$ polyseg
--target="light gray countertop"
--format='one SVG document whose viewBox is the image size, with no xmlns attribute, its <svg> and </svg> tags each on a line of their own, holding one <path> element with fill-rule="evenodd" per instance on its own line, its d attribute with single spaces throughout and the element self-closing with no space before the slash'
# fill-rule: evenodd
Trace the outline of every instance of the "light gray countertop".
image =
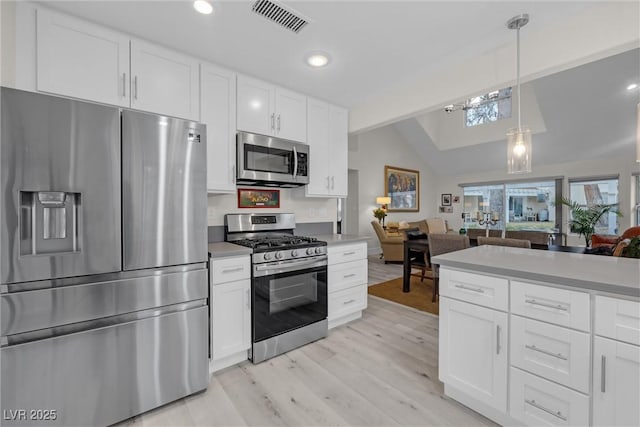
<svg viewBox="0 0 640 427">
<path fill-rule="evenodd" d="M 216 242 L 214 243 L 209 243 L 208 248 L 209 254 L 211 258 L 218 258 L 236 256 L 249 255 L 253 252 L 251 248 L 246 247 L 231 243 L 225 242 Z"/>
<path fill-rule="evenodd" d="M 640 260 L 627 258 L 597 255 L 569 253 L 550 251 L 493 246 L 480 246 L 433 257 L 432 262 L 439 265 L 523 279 L 611 293 L 640 298 Z"/>
<path fill-rule="evenodd" d="M 316 238 L 320 241 L 326 241 L 328 246 L 342 244 L 362 242 L 366 242 L 372 238 L 369 236 L 364 236 L 344 234 L 326 234 L 324 235 L 317 235 L 311 236 Z"/>
</svg>

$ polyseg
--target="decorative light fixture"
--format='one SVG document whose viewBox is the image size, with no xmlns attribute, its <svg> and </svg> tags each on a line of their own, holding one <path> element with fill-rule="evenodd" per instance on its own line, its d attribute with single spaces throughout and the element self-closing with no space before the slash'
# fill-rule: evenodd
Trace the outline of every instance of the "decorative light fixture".
<svg viewBox="0 0 640 427">
<path fill-rule="evenodd" d="M 193 4 L 194 9 L 200 13 L 205 14 L 211 14 L 213 11 L 213 7 L 209 1 L 205 0 L 195 0 Z"/>
<path fill-rule="evenodd" d="M 309 55 L 306 60 L 307 64 L 315 68 L 319 68 L 324 67 L 329 64 L 329 57 L 326 53 L 320 52 L 316 52 Z"/>
<path fill-rule="evenodd" d="M 520 29 L 529 22 L 529 14 L 523 14 L 511 18 L 507 23 L 507 28 L 517 30 L 517 53 L 516 58 L 517 68 L 517 78 L 516 82 L 517 90 L 517 108 L 518 124 L 517 128 L 512 128 L 507 132 L 508 150 L 507 154 L 508 164 L 508 174 L 527 173 L 531 172 L 532 149 L 531 138 L 531 130 L 527 127 L 521 126 L 521 101 L 520 78 Z"/>
</svg>

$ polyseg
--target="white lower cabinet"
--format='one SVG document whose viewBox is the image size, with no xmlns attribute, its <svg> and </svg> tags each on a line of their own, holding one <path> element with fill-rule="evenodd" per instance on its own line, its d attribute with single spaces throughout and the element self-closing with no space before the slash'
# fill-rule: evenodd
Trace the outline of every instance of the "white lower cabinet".
<svg viewBox="0 0 640 427">
<path fill-rule="evenodd" d="M 510 372 L 510 415 L 517 420 L 531 426 L 589 426 L 589 397 L 585 395 L 513 367 Z"/>
<path fill-rule="evenodd" d="M 590 335 L 585 333 L 517 316 L 511 314 L 511 332 L 510 337 L 511 365 L 551 380 L 584 393 L 589 393 L 590 349 Z"/>
<path fill-rule="evenodd" d="M 248 351 L 251 345 L 251 285 L 249 263 L 249 256 L 215 259 L 211 261 L 211 298 L 210 302 L 211 312 L 211 354 L 210 373 L 238 363 L 248 358 Z"/>
<path fill-rule="evenodd" d="M 634 345 L 606 338 L 596 336 L 594 340 L 593 379 L 593 426 L 640 426 L 640 346 Z"/>
<path fill-rule="evenodd" d="M 440 303 L 439 360 L 439 377 L 442 382 L 501 412 L 506 412 L 507 408 L 508 331 L 507 322 L 508 317 L 506 313 L 441 296 Z"/>
<path fill-rule="evenodd" d="M 367 245 L 365 241 L 352 244 L 328 246 L 328 285 L 328 325 L 330 329 L 337 326 L 361 317 L 363 311 L 367 306 L 367 283 L 368 271 L 366 255 L 367 251 Z"/>
</svg>

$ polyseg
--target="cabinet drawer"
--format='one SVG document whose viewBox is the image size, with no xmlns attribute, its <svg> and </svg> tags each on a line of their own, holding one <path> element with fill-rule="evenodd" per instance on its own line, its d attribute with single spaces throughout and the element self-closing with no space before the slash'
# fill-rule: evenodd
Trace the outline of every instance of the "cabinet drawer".
<svg viewBox="0 0 640 427">
<path fill-rule="evenodd" d="M 359 260 L 346 263 L 331 265 L 328 268 L 328 292 L 330 293 L 358 285 L 367 284 L 367 260 Z"/>
<path fill-rule="evenodd" d="M 590 299 L 589 294 L 585 293 L 515 281 L 511 281 L 511 312 L 520 315 L 588 332 L 590 331 Z"/>
<path fill-rule="evenodd" d="M 596 296 L 595 303 L 595 333 L 598 335 L 618 340 L 637 345 L 640 345 L 640 302 L 600 296 Z"/>
<path fill-rule="evenodd" d="M 441 268 L 440 273 L 440 294 L 452 298 L 469 302 L 483 306 L 504 311 L 507 311 L 508 303 L 508 281 L 507 279 Z"/>
<path fill-rule="evenodd" d="M 517 420 L 527 425 L 536 426 L 544 425 L 549 426 L 589 426 L 589 398 L 585 395 L 527 373 L 512 367 L 510 383 L 510 415 Z"/>
<path fill-rule="evenodd" d="M 359 285 L 354 287 L 335 292 L 328 295 L 328 318 L 330 321 L 337 318 L 359 311 L 364 310 L 367 306 L 367 285 Z"/>
<path fill-rule="evenodd" d="M 328 246 L 328 261 L 329 265 L 357 260 L 366 259 L 366 243 L 359 243 L 355 244 L 332 246 Z"/>
<path fill-rule="evenodd" d="M 511 320 L 511 337 L 510 341 L 511 353 L 511 364 L 530 372 L 580 391 L 584 393 L 589 393 L 589 365 L 590 343 L 589 334 L 512 315 Z"/>
<path fill-rule="evenodd" d="M 250 257 L 248 256 L 236 257 L 220 258 L 212 259 L 211 264 L 211 283 L 215 285 L 216 284 L 251 278 Z"/>
</svg>

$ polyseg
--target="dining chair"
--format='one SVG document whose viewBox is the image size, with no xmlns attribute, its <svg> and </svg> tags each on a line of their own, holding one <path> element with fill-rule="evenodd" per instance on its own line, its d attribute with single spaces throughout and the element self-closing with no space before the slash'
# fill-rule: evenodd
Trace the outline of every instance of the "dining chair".
<svg viewBox="0 0 640 427">
<path fill-rule="evenodd" d="M 468 248 L 470 247 L 469 237 L 465 235 L 445 234 L 430 234 L 428 235 L 429 245 L 429 256 L 431 257 Z M 439 265 L 431 263 L 433 275 L 434 288 L 433 293 L 432 302 L 435 302 L 439 292 Z"/>
<path fill-rule="evenodd" d="M 493 237 L 487 237 L 479 236 L 477 239 L 478 246 L 485 245 L 500 246 L 513 247 L 526 248 L 531 249 L 531 241 L 522 239 L 507 238 Z"/>
<path fill-rule="evenodd" d="M 421 270 L 421 282 L 423 282 L 427 271 L 431 270 L 431 265 L 429 261 L 429 256 L 428 249 L 423 250 L 409 249 L 409 264 L 411 269 L 417 269 Z M 406 240 L 423 239 L 427 239 L 427 234 L 423 233 L 419 228 L 411 228 L 403 230 Z"/>
</svg>

